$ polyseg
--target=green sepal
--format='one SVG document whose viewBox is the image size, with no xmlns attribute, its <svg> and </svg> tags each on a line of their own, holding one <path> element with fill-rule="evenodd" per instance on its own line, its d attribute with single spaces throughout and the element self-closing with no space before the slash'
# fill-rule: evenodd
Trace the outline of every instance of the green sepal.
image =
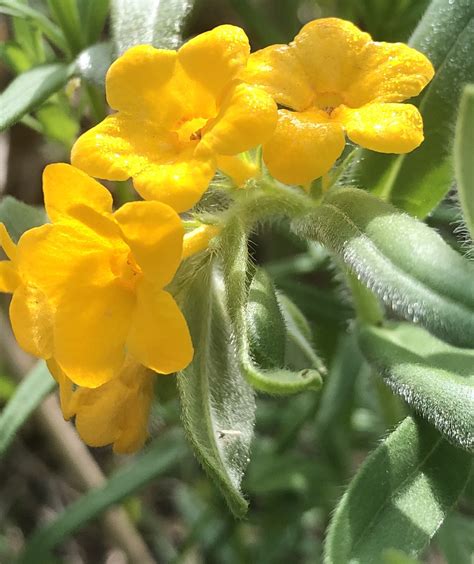
<svg viewBox="0 0 474 564">
<path fill-rule="evenodd" d="M 366 325 L 359 328 L 359 343 L 366 358 L 377 370 L 389 387 L 429 421 L 451 442 L 469 451 L 474 452 L 474 350 L 455 348 L 434 337 L 423 329 L 407 323 L 398 323 L 382 328 Z"/>
</svg>

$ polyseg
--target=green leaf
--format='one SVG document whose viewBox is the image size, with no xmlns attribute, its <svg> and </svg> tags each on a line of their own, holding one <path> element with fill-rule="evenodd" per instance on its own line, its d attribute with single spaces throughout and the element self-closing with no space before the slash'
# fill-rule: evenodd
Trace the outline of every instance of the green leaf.
<svg viewBox="0 0 474 564">
<path fill-rule="evenodd" d="M 91 490 L 69 506 L 54 520 L 34 534 L 29 541 L 23 553 L 18 560 L 18 564 L 35 564 L 50 561 L 46 559 L 50 553 L 63 539 L 67 538 L 87 522 L 98 516 L 109 507 L 119 502 L 154 479 L 167 472 L 181 460 L 186 451 L 183 442 L 174 434 L 169 433 L 164 436 L 156 439 L 146 451 L 132 460 L 127 466 L 121 468 L 101 487 Z"/>
<path fill-rule="evenodd" d="M 376 294 L 391 309 L 398 315 L 422 325 L 435 334 L 457 346 L 472 346 L 474 339 L 474 265 L 450 248 L 436 232 L 424 224 L 398 211 L 392 206 L 361 190 L 347 188 L 335 190 L 329 193 L 320 207 L 304 219 L 293 224 L 296 231 L 302 235 L 320 241 L 339 256 L 360 281 Z"/>
<path fill-rule="evenodd" d="M 254 276 L 250 285 L 247 306 L 247 328 L 251 355 L 262 368 L 272 368 L 283 365 L 285 358 L 285 342 L 286 334 L 284 321 L 273 285 L 269 277 L 263 269 L 257 268 Z"/>
<path fill-rule="evenodd" d="M 43 400 L 55 387 L 55 382 L 43 361 L 37 363 L 33 369 L 27 374 L 18 386 L 13 396 L 0 414 L 0 455 L 3 455 L 12 442 L 17 432 Z"/>
<path fill-rule="evenodd" d="M 76 60 L 76 71 L 79 76 L 87 81 L 100 87 L 105 88 L 105 77 L 108 69 L 113 61 L 113 47 L 111 42 L 105 42 L 91 46 L 80 53 Z"/>
<path fill-rule="evenodd" d="M 454 513 L 448 517 L 439 531 L 436 538 L 437 544 L 441 548 L 447 564 L 471 564 L 474 560 L 474 520 L 458 513 Z"/>
<path fill-rule="evenodd" d="M 15 0 L 0 0 L 0 13 L 7 13 L 16 17 L 22 18 L 35 24 L 53 44 L 57 46 L 62 51 L 67 54 L 68 48 L 66 40 L 60 28 L 52 22 L 41 12 L 29 6 L 25 3 Z"/>
<path fill-rule="evenodd" d="M 43 126 L 43 134 L 50 138 L 59 142 L 70 148 L 78 135 L 79 129 L 79 124 L 72 116 L 67 106 L 56 103 L 46 103 L 36 113 L 37 118 Z"/>
<path fill-rule="evenodd" d="M 85 44 L 82 34 L 82 29 L 78 7 L 76 0 L 46 0 L 50 11 L 62 30 L 73 55 L 78 54 L 85 45 Z"/>
<path fill-rule="evenodd" d="M 455 148 L 454 153 L 457 184 L 459 197 L 464 218 L 470 233 L 471 239 L 474 239 L 474 160 L 472 150 L 474 146 L 474 83 L 465 88 L 461 101 L 460 109 L 457 124 L 455 140 Z"/>
<path fill-rule="evenodd" d="M 292 394 L 308 389 L 319 389 L 322 384 L 321 374 L 311 367 L 295 372 L 284 368 L 260 369 L 252 359 L 249 338 L 249 330 L 245 313 L 247 309 L 249 294 L 247 286 L 247 273 L 249 260 L 248 253 L 247 236 L 244 226 L 238 218 L 234 218 L 227 225 L 221 236 L 221 245 L 220 252 L 223 268 L 226 303 L 241 368 L 246 378 L 255 389 L 272 394 Z"/>
<path fill-rule="evenodd" d="M 404 552 L 392 549 L 383 552 L 383 564 L 421 564 L 420 560 L 416 560 L 407 556 Z"/>
<path fill-rule="evenodd" d="M 14 242 L 17 243 L 22 234 L 29 229 L 42 225 L 48 220 L 43 209 L 34 207 L 17 200 L 11 196 L 5 196 L 0 202 L 0 223 L 4 224 Z"/>
<path fill-rule="evenodd" d="M 26 114 L 34 110 L 40 105 L 49 97 L 63 87 L 71 77 L 73 73 L 73 67 L 62 63 L 55 63 L 36 67 L 16 77 L 0 95 L 0 132 L 11 126 L 18 121 Z"/>
<path fill-rule="evenodd" d="M 358 162 L 352 172 L 355 183 L 394 203 L 398 207 L 418 217 L 425 217 L 443 198 L 453 183 L 453 172 L 451 150 L 454 131 L 453 127 L 463 86 L 468 82 L 474 82 L 474 58 L 471 53 L 474 42 L 474 4 L 469 0 L 433 0 L 410 41 L 410 45 L 426 54 L 436 68 L 436 75 L 418 99 L 418 105 L 423 117 L 425 140 L 421 147 L 406 155 L 388 155 L 362 150 Z"/>
<path fill-rule="evenodd" d="M 428 424 L 408 417 L 398 427 L 365 461 L 339 503 L 330 525 L 325 550 L 325 564 L 379 564 L 382 560 L 381 555 L 388 549 L 403 550 L 409 557 L 415 557 L 421 553 L 442 523 L 449 511 L 456 502 L 465 486 L 472 468 L 472 456 L 448 443 Z"/>
<path fill-rule="evenodd" d="M 181 36 L 186 19 L 194 3 L 194 0 L 112 0 L 111 6 L 112 28 L 112 34 L 116 48 L 116 54 L 120 55 L 132 46 L 142 44 L 149 44 L 159 48 L 172 49 L 178 48 L 181 43 Z"/>
<path fill-rule="evenodd" d="M 178 384 L 181 400 L 183 422 L 188 437 L 200 462 L 221 491 L 234 514 L 238 516 L 244 515 L 247 509 L 247 503 L 240 490 L 242 475 L 249 461 L 250 444 L 252 439 L 255 414 L 255 404 L 253 392 L 241 374 L 230 334 L 228 317 L 223 301 L 222 279 L 215 264 L 211 262 L 195 273 L 183 308 L 190 330 L 195 349 L 194 361 L 178 376 Z"/>
<path fill-rule="evenodd" d="M 109 12 L 110 4 L 110 0 L 78 0 L 78 8 L 86 39 L 86 43 L 89 45 L 99 41 L 102 32 Z"/>
<path fill-rule="evenodd" d="M 370 326 L 361 327 L 359 333 L 360 346 L 367 359 L 378 371 L 390 388 L 427 419 L 449 440 L 458 446 L 474 452 L 474 350 L 455 348 L 434 337 L 421 328 L 405 323 L 389 325 L 386 329 Z"/>
</svg>

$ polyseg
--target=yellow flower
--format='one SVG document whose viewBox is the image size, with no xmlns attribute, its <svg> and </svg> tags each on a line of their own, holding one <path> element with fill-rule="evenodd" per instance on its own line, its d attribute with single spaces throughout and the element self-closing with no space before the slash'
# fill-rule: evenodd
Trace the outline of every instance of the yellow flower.
<svg viewBox="0 0 474 564">
<path fill-rule="evenodd" d="M 366 148 L 383 153 L 404 153 L 412 151 L 423 141 L 423 127 L 421 115 L 415 106 L 401 102 L 419 94 L 434 75 L 433 66 L 424 55 L 401 43 L 374 42 L 368 34 L 362 32 L 350 22 L 334 18 L 316 20 L 305 25 L 290 45 L 273 45 L 251 55 L 248 64 L 241 77 L 251 83 L 263 88 L 272 95 L 276 102 L 287 109 L 280 109 L 278 123 L 275 133 L 263 147 L 264 160 L 272 176 L 286 183 L 303 185 L 328 172 L 345 147 L 345 133 L 354 142 Z"/>
<path fill-rule="evenodd" d="M 52 223 L 24 232 L 16 248 L 1 227 L 0 232 L 2 246 L 12 260 L 11 264 L 0 263 L 0 290 L 14 292 L 10 308 L 12 326 L 19 344 L 28 352 L 45 360 L 53 359 L 71 381 L 80 386 L 96 388 L 122 373 L 126 357 L 156 372 L 167 374 L 183 369 L 192 360 L 193 350 L 186 322 L 172 296 L 163 289 L 172 279 L 181 260 L 184 230 L 180 218 L 173 209 L 159 202 L 130 202 L 112 214 L 112 197 L 106 189 L 81 171 L 65 163 L 46 166 L 43 177 L 46 210 Z"/>
<path fill-rule="evenodd" d="M 83 441 L 90 446 L 97 447 L 113 444 L 113 451 L 123 454 L 134 452 L 142 447 L 148 436 L 148 420 L 153 397 L 153 372 L 131 360 L 127 359 L 118 376 L 95 389 L 74 386 L 72 382 L 60 368 L 54 360 L 48 361 L 48 368 L 59 384 L 61 406 L 65 419 L 75 418 L 76 428 Z"/>
<path fill-rule="evenodd" d="M 271 96 L 261 89 L 237 79 L 237 75 L 246 65 L 250 50 L 247 36 L 241 28 L 223 25 L 192 39 L 177 51 L 158 49 L 145 45 L 133 47 L 111 65 L 106 78 L 107 99 L 110 106 L 117 111 L 79 138 L 72 150 L 71 163 L 93 176 L 113 180 L 123 180 L 132 177 L 136 189 L 144 199 L 160 200 L 180 212 L 189 209 L 199 200 L 216 171 L 220 157 L 232 157 L 266 141 L 274 130 L 277 119 L 276 105 Z"/>
</svg>

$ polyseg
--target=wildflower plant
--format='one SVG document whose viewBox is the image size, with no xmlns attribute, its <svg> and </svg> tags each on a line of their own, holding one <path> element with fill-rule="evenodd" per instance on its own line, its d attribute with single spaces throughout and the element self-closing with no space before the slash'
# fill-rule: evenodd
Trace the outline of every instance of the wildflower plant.
<svg viewBox="0 0 474 564">
<path fill-rule="evenodd" d="M 32 410 L 57 382 L 64 419 L 73 420 L 80 438 L 91 447 L 111 445 L 116 453 L 127 454 L 146 449 L 130 466 L 127 487 L 102 486 L 105 502 L 96 511 L 124 497 L 161 470 L 149 470 L 161 455 L 149 420 L 155 406 L 167 405 L 166 390 L 179 399 L 179 411 L 188 444 L 235 516 L 244 517 L 254 496 L 309 427 L 316 445 L 293 468 L 298 473 L 310 463 L 314 478 L 303 477 L 305 493 L 322 465 L 336 458 L 332 476 L 306 511 L 322 506 L 328 516 L 339 494 L 325 497 L 351 475 L 351 435 L 371 435 L 373 450 L 349 482 L 324 535 L 324 561 L 329 564 L 410 561 L 421 554 L 441 526 L 440 547 L 450 513 L 467 488 L 467 503 L 472 508 L 472 455 L 474 447 L 474 267 L 464 246 L 439 234 L 436 222 L 449 191 L 459 193 L 461 218 L 472 238 L 474 210 L 474 173 L 471 155 L 474 117 L 474 55 L 465 53 L 474 41 L 474 4 L 468 0 L 433 0 L 408 44 L 376 41 L 349 21 L 333 17 L 311 20 L 290 40 L 252 51 L 244 29 L 225 23 L 183 42 L 179 32 L 190 2 L 154 1 L 154 16 L 143 20 L 144 2 L 111 2 L 113 43 L 94 44 L 101 36 L 94 23 L 101 3 L 50 3 L 52 20 L 27 4 L 0 0 L 0 8 L 24 23 L 29 20 L 67 63 L 34 59 L 25 71 L 6 47 L 3 54 L 18 75 L 0 96 L 0 126 L 5 129 L 21 119 L 47 132 L 47 103 L 66 114 L 76 102 L 56 91 L 77 87 L 88 127 L 61 139 L 71 161 L 47 165 L 43 175 L 44 214 L 6 196 L 0 204 L 0 244 L 6 258 L 0 262 L 0 291 L 12 294 L 9 311 L 12 330 L 21 349 L 42 360 L 20 386 L 32 394 L 27 409 L 15 395 L 0 418 L 0 433 L 12 425 L 10 412 Z M 263 228 L 270 232 L 267 245 L 273 254 L 280 241 L 296 241 L 304 249 L 298 261 L 257 261 L 253 249 Z M 34 536 L 23 555 L 25 563 L 47 555 L 67 532 L 59 518 Z M 262 434 L 253 432 L 261 404 L 281 415 L 282 438 L 266 452 Z M 375 405 L 377 432 L 356 420 L 370 412 L 367 404 Z M 268 464 L 260 479 L 251 462 L 254 453 Z M 83 33 L 79 33 L 79 4 L 90 19 Z M 309 561 L 320 561 L 316 547 Z M 371 389 L 361 401 L 360 387 Z M 321 288 L 316 273 L 326 276 Z M 11 439 L 0 440 L 3 451 Z"/>
</svg>

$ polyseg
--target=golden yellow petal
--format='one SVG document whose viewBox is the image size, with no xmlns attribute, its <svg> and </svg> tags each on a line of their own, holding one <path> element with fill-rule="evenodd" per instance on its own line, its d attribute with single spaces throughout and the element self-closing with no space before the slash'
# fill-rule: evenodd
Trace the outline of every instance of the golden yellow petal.
<svg viewBox="0 0 474 564">
<path fill-rule="evenodd" d="M 54 349 L 53 321 L 54 317 L 54 308 L 45 293 L 39 288 L 26 284 L 22 284 L 15 291 L 10 306 L 10 318 L 15 337 L 20 346 L 27 352 L 39 358 L 48 359 L 53 355 Z"/>
<path fill-rule="evenodd" d="M 157 49 L 149 45 L 139 45 L 128 50 L 111 65 L 106 77 L 106 85 L 107 101 L 112 108 L 126 113 L 141 121 L 148 120 L 164 126 L 179 118 L 182 111 L 181 103 L 170 87 L 170 81 L 174 75 L 177 58 L 176 51 Z"/>
<path fill-rule="evenodd" d="M 345 127 L 348 137 L 354 142 L 365 148 L 384 153 L 406 153 L 412 151 L 421 144 L 424 138 L 422 118 L 417 108 L 411 104 L 383 103 L 374 103 L 355 110 L 345 107 L 338 108 L 334 113 L 333 117 Z"/>
<path fill-rule="evenodd" d="M 166 374 L 182 370 L 191 362 L 193 355 L 193 349 L 186 321 L 172 296 L 168 293 L 156 288 L 152 285 L 143 281 L 138 288 L 137 297 L 137 302 L 130 331 L 127 342 L 128 351 L 135 360 L 156 372 Z"/>
<path fill-rule="evenodd" d="M 371 41 L 370 35 L 361 31 L 351 22 L 336 18 L 325 18 L 312 21 L 305 25 L 298 34 L 292 44 L 314 90 L 319 93 L 339 93 L 345 90 L 353 81 L 357 75 L 359 55 L 367 43 Z"/>
<path fill-rule="evenodd" d="M 4 251 L 7 256 L 10 260 L 15 260 L 16 254 L 17 252 L 15 243 L 12 240 L 4 224 L 0 222 L 0 246 Z"/>
<path fill-rule="evenodd" d="M 277 120 L 277 107 L 272 97 L 260 88 L 244 83 L 240 83 L 233 88 L 224 99 L 218 115 L 204 129 L 202 139 L 197 149 L 197 155 L 201 149 L 205 148 L 211 152 L 223 155 L 233 155 L 243 152 L 259 145 L 267 140 L 274 131 Z"/>
<path fill-rule="evenodd" d="M 261 172 L 259 166 L 247 158 L 243 155 L 234 155 L 230 156 L 222 155 L 218 155 L 217 160 L 218 169 L 223 173 L 231 178 L 237 187 L 243 187 L 248 180 L 258 177 Z"/>
<path fill-rule="evenodd" d="M 147 427 L 153 394 L 153 375 L 143 367 L 133 363 L 127 362 L 124 368 L 117 377 L 96 389 L 79 388 L 78 393 L 76 427 L 82 439 L 90 446 L 104 446 L 108 444 L 113 444 L 115 453 L 131 453 L 141 448 L 148 435 Z"/>
<path fill-rule="evenodd" d="M 345 141 L 343 129 L 340 124 L 329 121 L 327 115 L 323 112 L 311 111 L 298 113 L 280 109 L 278 124 L 275 132 L 271 139 L 263 145 L 263 158 L 271 174 L 280 181 L 289 184 L 305 185 L 328 172 L 344 149 Z"/>
<path fill-rule="evenodd" d="M 245 33 L 241 28 L 230 25 L 221 25 L 209 31 L 196 36 L 181 47 L 178 52 L 178 59 L 183 68 L 192 79 L 198 82 L 218 100 L 223 94 L 237 74 L 246 64 L 250 51 L 248 39 Z"/>
<path fill-rule="evenodd" d="M 221 229 L 220 227 L 213 225 L 203 225 L 186 234 L 184 238 L 183 253 L 183 259 L 191 256 L 206 249 L 213 238 L 220 233 Z"/>
<path fill-rule="evenodd" d="M 370 102 L 401 102 L 419 94 L 432 78 L 434 74 L 434 70 L 430 61 L 421 53 L 401 43 L 388 43 L 370 42 L 364 48 L 360 54 L 358 62 L 358 71 L 355 80 L 351 83 L 344 96 L 346 104 L 353 108 L 362 106 Z"/>
<path fill-rule="evenodd" d="M 18 286 L 19 286 L 21 281 L 16 269 L 11 261 L 0 261 L 0 292 L 13 293 Z"/>
<path fill-rule="evenodd" d="M 314 91 L 302 65 L 295 53 L 293 46 L 283 45 L 271 45 L 250 55 L 246 68 L 240 73 L 239 78 L 264 89 L 271 95 L 278 104 L 298 111 L 302 111 L 308 108 L 314 99 Z"/>
<path fill-rule="evenodd" d="M 67 420 L 71 419 L 75 415 L 77 408 L 77 394 L 75 391 L 73 382 L 69 379 L 53 358 L 46 361 L 49 371 L 57 382 L 59 387 L 60 404 L 64 419 Z"/>
<path fill-rule="evenodd" d="M 203 155 L 198 158 L 194 155 L 192 150 L 185 150 L 166 163 L 158 164 L 149 167 L 135 177 L 133 183 L 136 190 L 145 200 L 158 200 L 170 206 L 178 212 L 187 211 L 197 203 L 207 189 L 216 171 L 215 161 L 207 155 Z"/>
<path fill-rule="evenodd" d="M 161 288 L 170 283 L 180 263 L 182 253 L 184 229 L 180 218 L 172 208 L 159 202 L 150 201 L 127 203 L 116 212 L 114 216 L 119 225 L 124 238 L 131 250 L 134 258 L 143 271 L 144 275 L 155 284 Z"/>
<path fill-rule="evenodd" d="M 43 186 L 45 205 L 49 218 L 54 222 L 68 218 L 75 207 L 89 207 L 99 212 L 106 213 L 111 213 L 113 200 L 109 191 L 82 171 L 70 165 L 63 163 L 55 163 L 47 166 L 43 173 Z"/>
</svg>

